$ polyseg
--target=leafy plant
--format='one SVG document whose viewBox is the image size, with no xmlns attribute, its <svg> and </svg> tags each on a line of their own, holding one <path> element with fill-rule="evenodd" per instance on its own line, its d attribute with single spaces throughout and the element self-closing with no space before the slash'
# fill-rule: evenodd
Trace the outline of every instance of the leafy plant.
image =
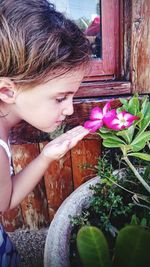
<svg viewBox="0 0 150 267">
<path fill-rule="evenodd" d="M 140 200 L 140 204 L 136 199 L 135 191 L 141 192 L 141 186 L 139 180 L 137 184 L 136 178 L 133 172 L 128 168 L 123 169 L 123 172 L 114 173 L 114 169 L 110 161 L 110 150 L 104 151 L 104 155 L 99 159 L 97 167 L 97 173 L 100 177 L 100 182 L 93 186 L 90 186 L 90 188 L 93 192 L 90 198 L 89 202 L 89 208 L 83 210 L 81 214 L 71 218 L 72 231 L 70 243 L 71 251 L 70 259 L 71 261 L 71 266 L 81 266 L 77 251 L 76 244 L 77 233 L 82 226 L 95 226 L 101 229 L 105 235 L 109 244 L 111 255 L 114 247 L 115 238 L 121 228 L 125 226 L 126 224 L 139 225 L 150 227 L 150 208 L 148 211 L 145 201 Z M 140 159 L 136 162 L 137 169 L 138 168 L 144 165 L 143 164 Z M 142 169 L 140 174 L 144 176 L 146 171 Z M 120 175 L 124 174 L 123 179 L 120 179 Z M 116 167 L 118 161 L 114 163 Z M 145 193 L 145 188 L 143 188 L 143 193 Z M 119 160 L 119 166 L 120 164 L 120 158 Z M 133 200 L 135 196 L 135 200 Z"/>
<path fill-rule="evenodd" d="M 110 102 L 107 102 L 102 111 L 99 107 L 93 108 L 90 115 L 90 120 L 85 122 L 84 127 L 89 129 L 92 133 L 97 131 L 103 140 L 103 146 L 110 148 L 119 148 L 121 151 L 123 156 L 122 158 L 126 163 L 146 190 L 150 193 L 150 186 L 148 181 L 143 178 L 135 167 L 132 163 L 130 159 L 132 157 L 139 158 L 143 160 L 150 161 L 150 154 L 141 152 L 146 146 L 150 149 L 150 143 L 149 145 L 150 137 L 150 132 L 148 128 L 150 124 L 150 103 L 147 95 L 141 99 L 139 99 L 138 95 L 135 95 L 128 100 L 126 99 L 120 99 L 122 106 L 117 109 L 110 109 Z"/>
<path fill-rule="evenodd" d="M 99 267 L 133 267 L 150 266 L 149 246 L 150 246 L 150 183 L 150 156 L 149 152 L 150 146 L 150 132 L 149 128 L 150 124 L 150 103 L 147 95 L 140 99 L 138 95 L 135 95 L 129 99 L 120 99 L 122 106 L 116 109 L 111 109 L 111 101 L 106 103 L 103 109 L 96 107 L 91 111 L 90 120 L 85 122 L 84 126 L 92 132 L 97 132 L 103 140 L 103 146 L 110 150 L 115 149 L 119 156 L 119 165 L 124 168 L 123 171 L 124 176 L 120 178 L 120 171 L 114 172 L 113 167 L 111 162 L 106 155 L 98 161 L 97 172 L 100 177 L 100 183 L 90 188 L 94 190 L 90 202 L 90 206 L 85 214 L 81 214 L 80 218 L 76 218 L 76 231 L 77 244 L 82 261 L 86 267 L 90 266 Z M 97 218 L 95 222 L 93 218 Z M 114 159 L 114 152 L 112 157 Z"/>
<path fill-rule="evenodd" d="M 77 236 L 77 245 L 80 257 L 85 267 L 92 267 L 90 266 L 99 267 L 142 267 L 140 266 L 149 267 L 150 265 L 150 255 L 149 251 L 150 243 L 150 230 L 144 227 L 137 225 L 130 225 L 126 226 L 120 230 L 117 236 L 116 241 L 114 252 L 112 258 L 110 257 L 109 248 L 107 241 L 104 235 L 101 230 L 96 227 L 90 226 L 85 226 L 80 229 Z"/>
</svg>

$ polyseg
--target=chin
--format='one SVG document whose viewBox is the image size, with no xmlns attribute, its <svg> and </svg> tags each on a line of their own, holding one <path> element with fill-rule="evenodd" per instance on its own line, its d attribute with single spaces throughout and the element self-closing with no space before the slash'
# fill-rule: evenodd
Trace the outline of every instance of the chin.
<svg viewBox="0 0 150 267">
<path fill-rule="evenodd" d="M 54 127 L 44 128 L 38 129 L 41 130 L 43 132 L 47 133 L 51 133 L 55 131 L 56 130 L 58 126 L 52 126 Z"/>
</svg>

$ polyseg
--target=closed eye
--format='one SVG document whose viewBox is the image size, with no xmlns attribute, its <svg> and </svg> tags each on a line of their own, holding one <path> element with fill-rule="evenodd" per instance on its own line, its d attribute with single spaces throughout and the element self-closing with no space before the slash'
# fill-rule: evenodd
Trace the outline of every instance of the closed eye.
<svg viewBox="0 0 150 267">
<path fill-rule="evenodd" d="M 59 103 L 60 103 L 66 100 L 67 98 L 67 96 L 63 96 L 65 97 L 56 98 L 56 102 Z"/>
</svg>

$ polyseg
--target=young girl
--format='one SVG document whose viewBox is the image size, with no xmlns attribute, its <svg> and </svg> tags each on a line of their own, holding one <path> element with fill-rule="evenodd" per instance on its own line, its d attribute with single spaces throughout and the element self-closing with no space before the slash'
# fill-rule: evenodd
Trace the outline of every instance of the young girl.
<svg viewBox="0 0 150 267">
<path fill-rule="evenodd" d="M 55 130 L 67 116 L 73 114 L 73 97 L 77 91 L 87 68 L 89 60 L 89 43 L 82 33 L 74 23 L 55 10 L 54 6 L 46 0 L 0 0 L 0 211 L 4 211 L 16 207 L 33 189 L 40 180 L 51 162 L 59 159 L 80 140 L 89 132 L 81 126 L 78 126 L 57 138 L 46 145 L 40 155 L 31 162 L 24 170 L 12 177 L 11 156 L 9 144 L 9 132 L 12 127 L 22 120 L 24 120 L 33 126 L 45 132 L 51 132 Z M 0 229 L 0 266 L 17 266 L 17 252 L 11 243 L 1 224 Z"/>
</svg>

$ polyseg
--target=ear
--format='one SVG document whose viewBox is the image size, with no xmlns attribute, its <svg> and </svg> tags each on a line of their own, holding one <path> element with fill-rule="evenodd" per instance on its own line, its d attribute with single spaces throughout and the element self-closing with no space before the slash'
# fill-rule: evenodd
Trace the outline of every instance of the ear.
<svg viewBox="0 0 150 267">
<path fill-rule="evenodd" d="M 8 78 L 6 78 L 0 77 L 0 99 L 4 102 L 8 104 L 11 104 L 15 102 L 16 92 L 15 86 L 14 82 L 13 82 Z"/>
</svg>

